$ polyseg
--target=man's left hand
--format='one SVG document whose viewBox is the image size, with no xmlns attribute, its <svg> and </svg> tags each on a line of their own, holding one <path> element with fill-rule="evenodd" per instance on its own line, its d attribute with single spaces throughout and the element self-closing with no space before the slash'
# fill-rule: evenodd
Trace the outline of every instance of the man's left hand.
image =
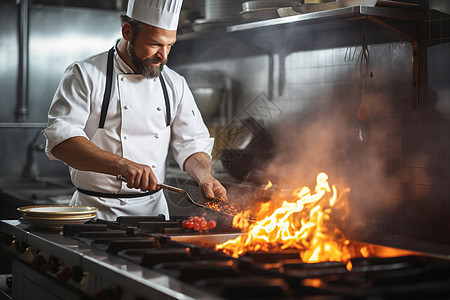
<svg viewBox="0 0 450 300">
<path fill-rule="evenodd" d="M 210 176 L 206 178 L 205 178 L 199 182 L 199 185 L 203 198 L 207 199 L 211 199 L 218 198 L 223 200 L 227 200 L 227 194 L 226 190 L 223 186 L 218 180 L 211 176 Z"/>
</svg>

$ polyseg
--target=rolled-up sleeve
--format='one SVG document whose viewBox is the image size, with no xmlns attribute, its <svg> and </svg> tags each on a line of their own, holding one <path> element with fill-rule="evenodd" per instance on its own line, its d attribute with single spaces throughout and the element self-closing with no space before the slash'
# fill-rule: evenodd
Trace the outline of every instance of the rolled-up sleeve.
<svg viewBox="0 0 450 300">
<path fill-rule="evenodd" d="M 211 157 L 211 153 L 214 145 L 214 139 L 210 137 L 209 131 L 204 123 L 200 112 L 196 104 L 192 94 L 184 78 L 182 78 L 180 101 L 177 108 L 175 117 L 172 123 L 172 146 L 174 158 L 182 170 L 187 158 L 193 154 L 199 152 L 203 152 L 207 154 Z"/>
<path fill-rule="evenodd" d="M 52 101 L 48 115 L 48 125 L 44 132 L 46 139 L 46 147 L 45 151 L 48 157 L 53 160 L 58 160 L 53 156 L 52 151 L 53 147 L 70 138 L 77 136 L 87 137 L 84 128 L 90 112 L 90 90 L 79 64 L 75 63 L 65 70 L 63 77 Z"/>
</svg>

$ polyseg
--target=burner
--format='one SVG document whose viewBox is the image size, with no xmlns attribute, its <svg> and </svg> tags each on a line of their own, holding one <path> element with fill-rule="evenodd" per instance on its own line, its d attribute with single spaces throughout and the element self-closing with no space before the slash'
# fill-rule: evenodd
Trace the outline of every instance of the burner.
<svg viewBox="0 0 450 300">
<path fill-rule="evenodd" d="M 389 298 L 396 299 L 405 295 L 409 298 L 446 298 L 450 290 L 450 263 L 446 260 L 436 259 L 414 252 L 402 251 L 406 255 L 395 257 L 365 257 L 353 258 L 346 264 L 338 262 L 302 263 L 298 249 L 288 249 L 271 252 L 248 252 L 238 258 L 234 258 L 213 249 L 216 245 L 241 234 L 234 229 L 219 225 L 214 229 L 205 233 L 181 227 L 181 222 L 189 217 L 173 217 L 167 221 L 163 215 L 151 216 L 119 217 L 116 222 L 99 220 L 93 223 L 70 225 L 64 226 L 64 235 L 78 239 L 97 249 L 113 254 L 144 267 L 157 271 L 218 296 L 230 299 L 299 299 L 334 298 L 382 299 Z"/>
</svg>

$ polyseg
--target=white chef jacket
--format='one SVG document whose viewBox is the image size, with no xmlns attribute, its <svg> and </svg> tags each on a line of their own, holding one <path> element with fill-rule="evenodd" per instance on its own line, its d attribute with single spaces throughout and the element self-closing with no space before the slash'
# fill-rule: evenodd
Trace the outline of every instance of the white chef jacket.
<svg viewBox="0 0 450 300">
<path fill-rule="evenodd" d="M 132 69 L 125 63 L 115 50 L 111 97 L 104 128 L 98 128 L 106 80 L 107 59 L 108 51 L 84 60 L 74 63 L 67 68 L 53 99 L 48 115 L 48 127 L 43 131 L 46 138 L 46 154 L 52 160 L 58 159 L 52 155 L 52 148 L 67 139 L 77 136 L 86 137 L 103 150 L 122 156 L 135 162 L 151 166 L 159 182 L 164 182 L 166 174 L 165 164 L 170 144 L 176 161 L 182 169 L 186 159 L 193 154 L 199 152 L 211 153 L 214 140 L 211 138 L 192 95 L 184 78 L 165 65 L 162 75 L 166 83 L 170 104 L 170 126 L 166 126 L 166 108 L 160 79 L 145 79 L 141 74 L 134 74 Z M 106 198 L 89 196 L 76 191 L 72 198 L 71 205 L 87 205 L 99 207 L 98 217 L 113 220 L 120 215 L 153 215 L 163 213 L 168 216 L 167 204 L 161 191 L 144 197 L 122 199 Z M 110 175 L 73 169 L 69 167 L 72 182 L 78 188 L 86 190 L 107 193 L 127 194 L 141 192 L 135 189 L 129 189 L 125 183 L 117 181 L 115 177 Z"/>
</svg>

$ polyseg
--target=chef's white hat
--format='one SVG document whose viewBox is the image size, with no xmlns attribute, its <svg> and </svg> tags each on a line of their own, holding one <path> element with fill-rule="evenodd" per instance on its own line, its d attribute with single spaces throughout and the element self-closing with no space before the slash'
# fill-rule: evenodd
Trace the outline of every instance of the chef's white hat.
<svg viewBox="0 0 450 300">
<path fill-rule="evenodd" d="M 153 26 L 169 30 L 177 30 L 178 22 L 182 4 L 182 0 L 129 0 L 127 10 L 127 16 L 131 18 Z"/>
</svg>

